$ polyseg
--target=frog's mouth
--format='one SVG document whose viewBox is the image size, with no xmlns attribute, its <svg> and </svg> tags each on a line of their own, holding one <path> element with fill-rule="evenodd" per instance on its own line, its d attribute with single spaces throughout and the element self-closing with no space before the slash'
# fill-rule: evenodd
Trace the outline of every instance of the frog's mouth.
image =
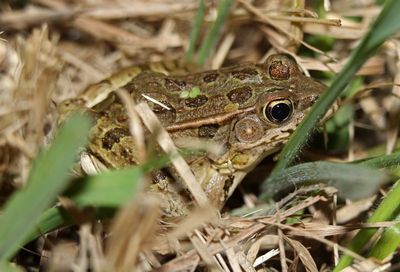
<svg viewBox="0 0 400 272">
<path fill-rule="evenodd" d="M 281 149 L 280 146 L 272 147 L 258 146 L 258 147 L 251 149 L 233 153 L 227 154 L 226 157 L 212 163 L 213 167 L 218 170 L 222 174 L 232 174 L 239 171 L 245 172 L 249 172 L 255 167 L 266 157 L 276 152 Z"/>
</svg>

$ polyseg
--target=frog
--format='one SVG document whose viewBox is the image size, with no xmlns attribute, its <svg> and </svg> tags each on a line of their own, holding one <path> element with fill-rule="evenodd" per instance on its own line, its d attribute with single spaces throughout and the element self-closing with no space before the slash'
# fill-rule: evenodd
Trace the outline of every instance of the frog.
<svg viewBox="0 0 400 272">
<path fill-rule="evenodd" d="M 94 124 L 91 130 L 87 152 L 108 168 L 117 169 L 131 167 L 139 163 L 136 153 L 135 142 L 129 130 L 126 108 L 115 93 L 120 88 L 126 90 L 134 103 L 147 103 L 177 146 L 188 138 L 196 139 L 212 142 L 220 147 L 218 153 L 197 152 L 185 158 L 187 163 L 212 205 L 220 209 L 248 173 L 266 157 L 280 150 L 309 111 L 311 107 L 326 88 L 324 84 L 304 74 L 294 58 L 287 54 L 272 54 L 262 64 L 245 63 L 213 70 L 191 72 L 180 68 L 171 62 L 166 64 L 150 64 L 144 67 L 137 66 L 125 68 L 106 79 L 90 86 L 77 97 L 62 102 L 59 106 L 60 117 L 69 112 L 84 109 L 94 113 Z M 171 217 L 183 216 L 189 213 L 194 202 L 173 167 L 151 172 L 152 182 L 149 190 L 161 199 L 164 214 Z"/>
</svg>

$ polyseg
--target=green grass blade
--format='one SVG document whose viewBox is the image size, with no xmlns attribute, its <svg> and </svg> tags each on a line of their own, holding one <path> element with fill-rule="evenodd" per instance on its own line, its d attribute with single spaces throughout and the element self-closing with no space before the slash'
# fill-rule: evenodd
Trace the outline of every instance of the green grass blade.
<svg viewBox="0 0 400 272">
<path fill-rule="evenodd" d="M 193 58 L 193 56 L 196 45 L 196 43 L 200 35 L 202 23 L 203 23 L 205 14 L 205 4 L 204 0 L 200 0 L 199 7 L 198 9 L 195 17 L 193 26 L 190 34 L 189 41 L 189 45 L 188 50 L 186 54 L 186 57 L 190 62 Z"/>
<path fill-rule="evenodd" d="M 197 63 L 201 65 L 205 65 L 204 64 L 211 51 L 215 45 L 218 40 L 220 33 L 225 21 L 229 15 L 230 9 L 234 1 L 232 0 L 220 0 L 218 7 L 218 14 L 216 20 L 211 27 L 210 31 L 207 33 L 206 37 L 199 50 L 197 59 Z"/>
<path fill-rule="evenodd" d="M 345 89 L 346 86 L 365 61 L 375 53 L 383 42 L 393 34 L 400 29 L 400 22 L 398 13 L 400 9 L 400 1 L 390 0 L 386 4 L 378 17 L 368 32 L 357 47 L 353 52 L 343 69 L 337 76 L 333 84 L 321 96 L 313 107 L 308 115 L 298 127 L 282 151 L 279 160 L 271 174 L 273 176 L 288 166 L 293 160 L 311 133 L 317 125 L 322 116 L 324 115 L 334 102 Z M 269 182 L 268 178 L 265 182 Z"/>
<path fill-rule="evenodd" d="M 84 208 L 89 206 L 97 208 L 94 217 L 99 218 L 110 217 L 110 208 L 114 210 L 124 205 L 134 198 L 139 186 L 142 176 L 150 171 L 164 167 L 170 162 L 170 156 L 166 155 L 162 155 L 142 165 L 132 168 L 112 171 L 79 179 L 72 183 L 69 189 L 65 191 L 64 195 L 73 201 L 77 208 Z M 33 229 L 23 242 L 26 243 L 38 237 L 43 234 L 62 226 L 69 225 L 74 223 L 65 211 L 60 207 L 53 207 L 41 214 L 34 229 Z"/>
<path fill-rule="evenodd" d="M 386 174 L 378 170 L 358 165 L 318 161 L 318 162 L 305 163 L 290 167 L 270 178 L 270 182 L 263 184 L 262 191 L 268 195 L 273 195 L 294 185 L 308 183 L 317 181 L 332 185 L 338 189 L 340 196 L 351 199 L 358 199 L 369 196 L 376 192 L 381 184 L 387 179 Z"/>
<path fill-rule="evenodd" d="M 47 233 L 61 226 L 65 226 L 73 224 L 73 222 L 71 218 L 61 206 L 57 206 L 49 209 L 42 213 L 39 217 L 35 226 L 29 233 L 25 238 L 21 244 L 26 244 L 37 238 L 42 235 Z"/>
<path fill-rule="evenodd" d="M 2 262 L 1 264 L 0 262 L 0 271 L 3 272 L 22 272 L 25 271 L 20 268 L 15 266 L 10 263 L 6 262 Z"/>
<path fill-rule="evenodd" d="M 396 215 L 395 213 L 399 211 L 400 207 L 400 181 L 398 181 L 393 187 L 392 189 L 386 196 L 371 217 L 366 221 L 371 223 L 391 220 Z M 346 248 L 355 252 L 359 252 L 370 240 L 372 236 L 376 233 L 377 229 L 373 228 L 368 229 L 361 229 Z M 334 272 L 341 271 L 352 263 L 353 258 L 348 255 L 343 255 L 340 260 L 337 266 L 335 267 Z"/>
<path fill-rule="evenodd" d="M 379 240 L 374 246 L 368 255 L 368 257 L 372 257 L 379 260 L 383 260 L 390 256 L 391 254 L 395 253 L 398 247 L 400 246 L 400 214 L 398 214 L 395 220 L 395 221 L 399 222 L 395 225 L 386 229 L 382 235 Z"/>
<path fill-rule="evenodd" d="M 75 204 L 79 207 L 92 206 L 111 207 L 116 208 L 125 204 L 130 200 L 132 200 L 137 190 L 141 178 L 143 174 L 141 167 L 137 167 L 133 168 L 103 173 L 102 174 L 88 177 L 84 180 L 79 180 L 71 189 L 66 192 L 66 196 L 72 199 Z"/>
<path fill-rule="evenodd" d="M 385 168 L 396 167 L 400 166 L 400 152 L 398 152 L 388 155 L 383 155 L 371 158 L 370 158 L 360 161 L 353 162 L 360 165 L 367 166 L 375 168 Z"/>
<path fill-rule="evenodd" d="M 90 124 L 89 120 L 82 116 L 75 116 L 68 120 L 60 130 L 52 145 L 36 159 L 31 170 L 27 186 L 14 194 L 6 204 L 0 218 L 0 262 L 6 261 L 12 257 L 19 248 L 26 236 L 34 227 L 40 214 L 54 202 L 58 194 L 67 186 L 68 176 L 68 171 L 73 164 L 79 149 L 84 145 Z"/>
<path fill-rule="evenodd" d="M 98 175 L 86 177 L 78 180 L 66 191 L 64 195 L 72 200 L 76 207 L 83 208 L 89 206 L 99 208 L 111 208 L 116 209 L 124 205 L 134 198 L 140 183 L 140 180 L 143 175 L 142 167 L 136 167 L 132 169 L 127 169 L 103 173 Z M 23 243 L 27 243 L 46 233 L 62 226 L 70 225 L 74 223 L 67 213 L 60 207 L 53 207 L 41 214 L 35 228 L 27 236 Z M 103 218 L 104 216 L 100 211 L 95 218 Z"/>
<path fill-rule="evenodd" d="M 72 200 L 78 209 L 90 206 L 98 208 L 111 208 L 116 209 L 124 205 L 134 198 L 140 183 L 140 180 L 143 175 L 143 167 L 136 167 L 134 168 L 108 172 L 93 176 L 89 176 L 75 181 L 71 188 L 66 191 L 64 195 Z M 41 214 L 35 227 L 27 236 L 23 243 L 27 243 L 46 233 L 62 226 L 73 224 L 72 220 L 63 208 L 60 206 L 50 208 Z M 104 218 L 106 215 L 101 212 L 95 214 L 96 218 Z"/>
</svg>

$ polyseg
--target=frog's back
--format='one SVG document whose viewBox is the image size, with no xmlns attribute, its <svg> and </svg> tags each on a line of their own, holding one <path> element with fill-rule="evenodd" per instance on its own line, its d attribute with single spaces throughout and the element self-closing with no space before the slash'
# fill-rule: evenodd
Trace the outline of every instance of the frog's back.
<svg viewBox="0 0 400 272">
<path fill-rule="evenodd" d="M 242 64 L 222 69 L 184 75 L 168 75 L 167 73 L 155 72 L 151 70 L 143 71 L 124 86 L 131 94 L 136 103 L 146 102 L 158 116 L 165 127 L 171 131 L 184 127 L 183 124 L 190 123 L 189 127 L 197 127 L 209 123 L 217 122 L 222 123 L 227 122 L 249 110 L 260 111 L 255 108 L 261 97 L 270 94 L 284 90 L 292 93 L 292 100 L 296 102 L 302 95 L 306 96 L 310 93 L 319 93 L 322 85 L 303 75 L 300 71 L 295 61 L 283 55 L 274 55 L 276 58 L 271 58 L 262 64 Z"/>
<path fill-rule="evenodd" d="M 219 115 L 224 112 L 229 113 L 254 103 L 256 97 L 255 93 L 256 89 L 262 86 L 264 80 L 261 71 L 261 67 L 249 64 L 226 69 L 216 70 L 179 76 L 173 75 L 167 75 L 150 71 L 145 71 L 137 75 L 134 79 L 123 87 L 130 92 L 137 103 L 142 102 L 147 102 L 153 111 L 157 114 L 166 126 L 176 123 L 181 123 L 194 120 L 208 118 Z M 163 118 L 163 114 L 169 115 L 169 118 Z"/>
</svg>

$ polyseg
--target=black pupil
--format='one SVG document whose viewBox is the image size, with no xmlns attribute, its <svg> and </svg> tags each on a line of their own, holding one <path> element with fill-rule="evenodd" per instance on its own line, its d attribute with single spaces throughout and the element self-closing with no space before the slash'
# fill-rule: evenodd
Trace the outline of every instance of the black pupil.
<svg viewBox="0 0 400 272">
<path fill-rule="evenodd" d="M 288 118 L 291 113 L 291 108 L 288 104 L 284 103 L 279 103 L 275 105 L 270 109 L 270 115 L 274 120 L 279 122 L 283 121 L 287 118 Z"/>
</svg>

